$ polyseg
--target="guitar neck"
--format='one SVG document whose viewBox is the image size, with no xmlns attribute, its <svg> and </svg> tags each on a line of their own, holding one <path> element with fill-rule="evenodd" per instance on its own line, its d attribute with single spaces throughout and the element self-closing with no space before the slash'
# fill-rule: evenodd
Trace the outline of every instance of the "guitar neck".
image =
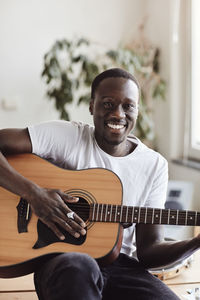
<svg viewBox="0 0 200 300">
<path fill-rule="evenodd" d="M 90 207 L 90 216 L 89 218 L 91 221 L 98 222 L 135 223 L 152 224 L 182 225 L 187 226 L 200 226 L 200 212 L 194 211 L 184 210 L 166 209 L 162 209 L 146 207 L 137 207 L 116 205 L 102 204 L 92 204 Z"/>
</svg>

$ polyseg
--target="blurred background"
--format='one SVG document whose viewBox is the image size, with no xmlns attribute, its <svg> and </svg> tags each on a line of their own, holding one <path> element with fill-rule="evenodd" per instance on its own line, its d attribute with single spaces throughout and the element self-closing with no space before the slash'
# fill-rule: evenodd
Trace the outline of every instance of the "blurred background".
<svg viewBox="0 0 200 300">
<path fill-rule="evenodd" d="M 60 112 L 55 108 L 56 103 L 52 96 L 50 102 L 47 94 L 49 86 L 45 74 L 44 55 L 48 53 L 56 42 L 66 40 L 72 43 L 78 39 L 87 39 L 93 50 L 84 50 L 89 55 L 100 52 L 102 62 L 102 53 L 106 53 L 111 50 L 128 49 L 139 55 L 140 68 L 138 78 L 145 94 L 150 121 L 152 123 L 151 134 L 144 137 L 144 142 L 151 145 L 169 160 L 169 168 L 170 182 L 168 194 L 168 202 L 178 201 L 180 209 L 200 210 L 200 112 L 198 82 L 200 55 L 200 38 L 198 34 L 200 11 L 198 0 L 66 0 L 17 0 L 0 0 L 0 128 L 13 127 L 25 127 L 30 124 L 60 118 Z M 88 111 L 88 105 L 82 101 L 78 106 L 76 100 L 66 104 L 70 119 L 80 121 L 92 123 L 92 119 Z M 159 91 L 154 88 L 153 94 L 148 93 L 150 88 L 148 84 L 154 77 L 161 85 Z M 145 51 L 149 51 L 149 61 L 141 61 L 145 56 Z M 188 235 L 192 234 L 191 227 L 188 231 L 184 230 L 184 234 Z M 147 85 L 143 85 L 143 80 L 147 79 Z M 130 66 L 129 60 L 126 65 Z M 158 97 L 154 97 L 156 92 Z M 180 235 L 179 231 L 176 235 Z"/>
</svg>

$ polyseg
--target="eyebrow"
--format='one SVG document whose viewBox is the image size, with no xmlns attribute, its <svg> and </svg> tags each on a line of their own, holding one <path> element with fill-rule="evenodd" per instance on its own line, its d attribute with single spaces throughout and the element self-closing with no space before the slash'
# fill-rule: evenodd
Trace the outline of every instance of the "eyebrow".
<svg viewBox="0 0 200 300">
<path fill-rule="evenodd" d="M 139 102 L 138 99 L 133 99 L 126 97 L 128 98 L 124 98 L 127 100 L 131 102 L 134 102 L 138 103 Z M 106 98 L 109 98 L 113 100 L 115 99 L 111 96 L 106 95 L 101 97 L 102 100 Z"/>
<path fill-rule="evenodd" d="M 111 96 L 105 95 L 107 96 L 102 96 L 101 99 L 108 98 L 112 98 L 113 100 L 113 97 Z"/>
</svg>

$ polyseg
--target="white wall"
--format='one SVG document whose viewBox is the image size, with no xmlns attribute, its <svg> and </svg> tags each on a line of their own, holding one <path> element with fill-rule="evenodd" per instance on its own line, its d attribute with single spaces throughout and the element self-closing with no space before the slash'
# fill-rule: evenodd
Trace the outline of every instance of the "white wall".
<svg viewBox="0 0 200 300">
<path fill-rule="evenodd" d="M 23 127 L 29 124 L 53 118 L 59 118 L 57 112 L 53 109 L 53 105 L 45 97 L 45 85 L 41 78 L 41 74 L 43 61 L 43 56 L 57 39 L 64 38 L 71 38 L 74 36 L 85 36 L 92 40 L 109 47 L 115 47 L 119 42 L 128 40 L 135 30 L 139 18 L 140 2 L 129 0 L 111 0 L 107 1 L 89 0 L 61 0 L 57 1 L 51 0 L 1 0 L 0 3 L 0 75 L 0 127 Z M 70 108 L 72 118 L 91 122 L 87 107 L 83 106 L 78 109 L 75 107 Z M 6 106 L 16 106 L 16 109 L 10 111 L 3 109 L 2 100 L 6 100 Z"/>
</svg>

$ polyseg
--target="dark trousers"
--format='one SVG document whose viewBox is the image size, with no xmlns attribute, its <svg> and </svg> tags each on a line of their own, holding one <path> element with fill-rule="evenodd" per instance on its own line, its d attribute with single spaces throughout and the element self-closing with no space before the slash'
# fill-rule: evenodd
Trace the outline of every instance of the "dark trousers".
<svg viewBox="0 0 200 300">
<path fill-rule="evenodd" d="M 40 270 L 35 273 L 35 285 L 39 300 L 125 300 L 178 300 L 179 298 L 161 281 L 152 275 L 138 262 L 134 259 L 124 254 L 120 254 L 118 258 L 115 262 L 104 268 L 100 268 L 94 259 L 87 255 L 79 253 L 67 253 L 59 255 L 54 258 L 49 260 Z"/>
</svg>

